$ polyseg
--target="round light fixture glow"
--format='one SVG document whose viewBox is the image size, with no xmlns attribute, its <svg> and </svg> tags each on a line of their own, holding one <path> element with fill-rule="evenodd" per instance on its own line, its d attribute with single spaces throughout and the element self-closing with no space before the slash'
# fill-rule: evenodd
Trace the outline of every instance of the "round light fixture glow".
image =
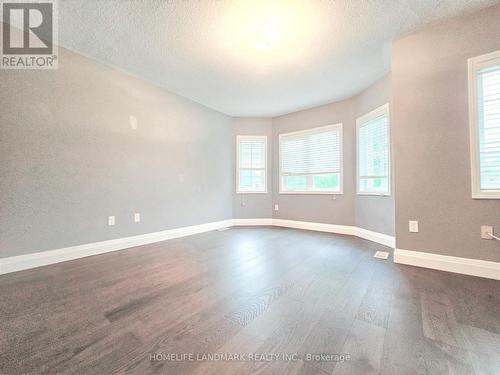
<svg viewBox="0 0 500 375">
<path fill-rule="evenodd" d="M 298 0 L 270 0 L 264 1 L 253 0 L 247 1 L 230 2 L 220 18 L 218 16 L 216 31 L 217 42 L 225 52 L 240 60 L 251 61 L 261 60 L 267 62 L 290 60 L 295 57 L 300 58 L 300 54 L 308 48 L 314 39 L 313 34 L 318 27 L 318 15 L 310 1 Z"/>
<path fill-rule="evenodd" d="M 278 25 L 270 20 L 266 21 L 268 22 L 263 22 L 257 25 L 256 32 L 257 30 L 255 41 L 255 47 L 257 51 L 264 52 L 270 51 L 276 48 L 278 48 L 281 40 L 281 36 Z"/>
</svg>

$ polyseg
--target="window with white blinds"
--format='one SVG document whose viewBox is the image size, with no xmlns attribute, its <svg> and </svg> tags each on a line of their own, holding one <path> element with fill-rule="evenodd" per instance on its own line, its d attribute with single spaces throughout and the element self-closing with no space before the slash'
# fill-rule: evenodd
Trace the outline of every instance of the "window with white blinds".
<svg viewBox="0 0 500 375">
<path fill-rule="evenodd" d="M 472 193 L 474 198 L 500 198 L 500 50 L 493 53 L 477 57 L 469 60 L 469 72 L 470 122 L 472 170 Z"/>
<path fill-rule="evenodd" d="M 390 180 L 390 144 L 389 121 L 389 106 L 387 104 L 357 119 L 357 190 L 358 194 L 382 195 L 389 195 L 391 183 Z"/>
<path fill-rule="evenodd" d="M 266 181 L 267 177 L 267 136 L 237 136 L 237 193 L 263 193 L 267 192 L 267 185 Z"/>
<path fill-rule="evenodd" d="M 279 139 L 280 163 L 280 193 L 342 194 L 342 124 L 336 124 L 297 132 L 280 134 Z"/>
</svg>

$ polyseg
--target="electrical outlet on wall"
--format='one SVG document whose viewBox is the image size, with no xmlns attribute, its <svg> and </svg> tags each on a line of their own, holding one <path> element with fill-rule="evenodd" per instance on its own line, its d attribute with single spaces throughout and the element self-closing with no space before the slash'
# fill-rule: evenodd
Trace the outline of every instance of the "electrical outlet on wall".
<svg viewBox="0 0 500 375">
<path fill-rule="evenodd" d="M 416 233 L 420 232 L 419 231 L 418 225 L 418 221 L 410 220 L 409 223 L 409 232 Z"/>
<path fill-rule="evenodd" d="M 141 213 L 134 213 L 134 222 L 136 223 L 140 222 L 141 219 L 140 214 Z"/>
<path fill-rule="evenodd" d="M 481 225 L 481 238 L 484 239 L 488 239 L 492 240 L 494 238 L 489 234 L 493 234 L 493 227 L 491 226 L 487 226 L 483 225 L 482 227 Z"/>
<path fill-rule="evenodd" d="M 137 119 L 134 115 L 130 115 L 129 117 L 129 121 L 131 128 L 131 129 L 136 130 L 138 127 L 138 123 Z"/>
<path fill-rule="evenodd" d="M 115 216 L 108 216 L 108 226 L 114 226 L 115 224 Z"/>
<path fill-rule="evenodd" d="M 277 204 L 274 205 L 274 210 L 277 211 L 279 211 L 279 205 Z"/>
</svg>

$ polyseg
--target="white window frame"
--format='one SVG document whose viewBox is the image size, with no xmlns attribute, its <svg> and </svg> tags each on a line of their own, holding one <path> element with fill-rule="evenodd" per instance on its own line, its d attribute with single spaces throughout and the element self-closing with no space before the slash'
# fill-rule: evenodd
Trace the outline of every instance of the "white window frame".
<svg viewBox="0 0 500 375">
<path fill-rule="evenodd" d="M 267 182 L 268 178 L 267 174 L 268 174 L 267 154 L 268 150 L 267 140 L 267 136 L 238 135 L 236 138 L 236 194 L 267 194 L 268 192 Z M 264 168 L 240 168 L 240 143 L 243 141 L 255 141 L 264 143 Z M 240 169 L 251 170 L 264 170 L 264 191 L 240 191 L 240 185 L 239 187 L 240 177 Z"/>
<path fill-rule="evenodd" d="M 311 128 L 299 131 L 279 134 L 279 194 L 294 195 L 343 195 L 343 124 L 338 122 L 337 124 L 333 124 L 319 127 Z M 310 133 L 316 131 L 322 131 L 330 128 L 333 129 L 339 129 L 339 151 L 340 155 L 339 164 L 340 162 L 339 171 L 339 191 L 284 191 L 283 188 L 282 160 L 282 137 L 290 135 L 294 135 L 304 133 Z"/>
<path fill-rule="evenodd" d="M 500 190 L 491 190 L 485 191 L 480 189 L 480 160 L 479 153 L 480 149 L 479 144 L 479 129 L 477 107 L 477 73 L 482 69 L 497 65 L 500 65 L 500 50 L 494 52 L 468 59 L 468 79 L 469 101 L 469 120 L 470 142 L 471 168 L 471 176 L 472 198 L 477 199 L 500 199 Z"/>
<path fill-rule="evenodd" d="M 391 196 L 392 186 L 392 181 L 391 170 L 392 166 L 391 159 L 391 139 L 390 112 L 389 103 L 387 103 L 356 119 L 356 185 L 357 195 L 384 196 Z M 367 122 L 381 115 L 384 114 L 387 116 L 387 125 L 388 147 L 388 173 L 387 177 L 388 181 L 388 192 L 360 192 L 360 174 L 359 161 L 360 157 L 359 138 L 359 129 Z"/>
</svg>

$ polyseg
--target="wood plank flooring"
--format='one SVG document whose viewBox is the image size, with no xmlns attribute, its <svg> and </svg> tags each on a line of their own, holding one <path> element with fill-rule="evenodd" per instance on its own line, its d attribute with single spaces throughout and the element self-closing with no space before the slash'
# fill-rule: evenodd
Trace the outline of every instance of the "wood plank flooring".
<svg viewBox="0 0 500 375">
<path fill-rule="evenodd" d="M 354 237 L 276 227 L 240 227 L 221 232 L 216 231 L 0 276 L 0 374 L 101 374 L 121 373 L 144 374 L 500 374 L 500 281 L 490 280 L 400 265 L 372 258 L 375 250 L 388 250 L 383 246 Z M 242 356 L 224 360 L 196 360 L 213 353 Z"/>
</svg>

